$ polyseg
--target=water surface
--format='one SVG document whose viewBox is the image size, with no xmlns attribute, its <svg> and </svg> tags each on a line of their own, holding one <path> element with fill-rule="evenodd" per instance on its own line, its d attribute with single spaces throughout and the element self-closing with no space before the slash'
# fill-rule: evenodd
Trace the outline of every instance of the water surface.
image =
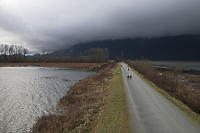
<svg viewBox="0 0 200 133">
<path fill-rule="evenodd" d="M 190 62 L 176 61 L 152 61 L 153 64 L 156 65 L 170 66 L 173 67 L 180 67 L 189 69 L 200 70 L 200 62 Z"/>
<path fill-rule="evenodd" d="M 0 67 L 0 132 L 7 133 L 16 133 L 29 132 L 38 117 L 46 114 L 55 112 L 55 108 L 58 101 L 66 94 L 69 89 L 69 87 L 73 85 L 81 79 L 82 79 L 94 73 L 92 72 L 88 72 L 69 69 L 40 67 Z"/>
</svg>

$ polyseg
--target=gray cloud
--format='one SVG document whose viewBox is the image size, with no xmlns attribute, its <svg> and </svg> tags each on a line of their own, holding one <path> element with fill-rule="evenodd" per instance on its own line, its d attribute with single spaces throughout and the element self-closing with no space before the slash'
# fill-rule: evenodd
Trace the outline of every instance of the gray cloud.
<svg viewBox="0 0 200 133">
<path fill-rule="evenodd" d="M 40 49 L 55 50 L 70 46 L 76 43 L 95 40 L 137 37 L 151 37 L 168 35 L 191 34 L 200 34 L 200 0 L 122 0 L 103 0 L 99 1 L 95 0 L 78 0 L 80 1 L 72 0 L 28 0 L 0 0 L 0 42 L 10 42 L 11 39 L 14 42 L 20 42 L 32 49 L 38 50 Z"/>
</svg>

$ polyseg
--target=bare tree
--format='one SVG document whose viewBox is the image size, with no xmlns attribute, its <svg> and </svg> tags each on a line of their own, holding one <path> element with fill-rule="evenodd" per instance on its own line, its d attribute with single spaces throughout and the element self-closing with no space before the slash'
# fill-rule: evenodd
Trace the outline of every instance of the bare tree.
<svg viewBox="0 0 200 133">
<path fill-rule="evenodd" d="M 23 54 L 25 57 L 28 53 L 30 51 L 26 48 L 24 48 L 23 50 Z"/>
</svg>

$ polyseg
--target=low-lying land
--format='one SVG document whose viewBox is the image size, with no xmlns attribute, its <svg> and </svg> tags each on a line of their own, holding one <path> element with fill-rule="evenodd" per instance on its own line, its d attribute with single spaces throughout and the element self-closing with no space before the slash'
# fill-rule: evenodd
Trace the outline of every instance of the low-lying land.
<svg viewBox="0 0 200 133">
<path fill-rule="evenodd" d="M 120 67 L 115 63 L 109 64 L 105 67 L 95 74 L 87 78 L 82 80 L 73 86 L 68 92 L 66 96 L 61 99 L 57 107 L 60 111 L 56 114 L 45 116 L 40 117 L 37 122 L 33 128 L 33 133 L 65 133 L 72 132 L 70 133 L 81 132 L 115 132 L 115 133 L 123 131 L 124 132 L 130 132 L 129 128 L 128 115 L 126 104 L 125 91 L 124 93 L 123 81 L 121 80 Z"/>
<path fill-rule="evenodd" d="M 84 70 L 97 70 L 103 65 L 105 65 L 105 63 L 44 63 L 40 62 L 42 63 L 0 63 L 0 67 L 9 67 L 24 66 L 32 66 L 47 67 L 63 67 L 72 68 L 76 68 Z"/>
<path fill-rule="evenodd" d="M 198 70 L 189 69 L 185 68 L 180 68 L 168 66 L 161 66 L 158 65 L 154 66 L 154 69 L 159 71 L 161 73 L 166 73 L 166 72 L 175 74 L 178 80 L 178 81 L 187 86 L 193 89 L 200 91 L 200 71 Z"/>
<path fill-rule="evenodd" d="M 170 95 L 175 98 L 182 102 L 186 105 L 192 110 L 197 113 L 200 114 L 200 81 L 200 75 L 182 72 L 182 70 L 178 68 L 169 68 L 167 67 L 163 69 L 158 69 L 158 66 L 153 66 L 150 62 L 146 61 L 129 61 L 125 62 L 127 63 L 133 68 L 141 74 L 147 79 L 155 84 L 155 85 L 164 90 Z"/>
</svg>

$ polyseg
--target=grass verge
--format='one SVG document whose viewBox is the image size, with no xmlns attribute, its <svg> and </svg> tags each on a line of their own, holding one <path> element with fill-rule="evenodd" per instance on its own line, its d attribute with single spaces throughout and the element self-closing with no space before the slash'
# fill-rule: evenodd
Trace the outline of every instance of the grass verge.
<svg viewBox="0 0 200 133">
<path fill-rule="evenodd" d="M 107 93 L 107 95 L 105 99 L 106 100 L 105 104 L 100 113 L 96 128 L 95 127 L 94 132 L 99 133 L 130 133 L 129 119 L 128 110 L 127 104 L 125 91 L 123 81 L 119 64 L 118 63 L 117 69 L 113 69 L 115 70 L 112 72 L 114 74 L 112 79 L 109 81 L 109 85 L 108 88 L 105 93 Z"/>
<path fill-rule="evenodd" d="M 183 113 L 193 120 L 200 128 L 200 115 L 194 112 L 187 106 L 183 103 L 175 98 L 171 96 L 163 89 L 160 88 L 150 81 L 143 77 L 143 75 L 142 75 L 138 72 L 132 68 L 131 67 L 132 71 L 133 71 L 141 78 L 153 88 L 158 92 L 165 97 L 172 103 L 183 111 Z"/>
</svg>

